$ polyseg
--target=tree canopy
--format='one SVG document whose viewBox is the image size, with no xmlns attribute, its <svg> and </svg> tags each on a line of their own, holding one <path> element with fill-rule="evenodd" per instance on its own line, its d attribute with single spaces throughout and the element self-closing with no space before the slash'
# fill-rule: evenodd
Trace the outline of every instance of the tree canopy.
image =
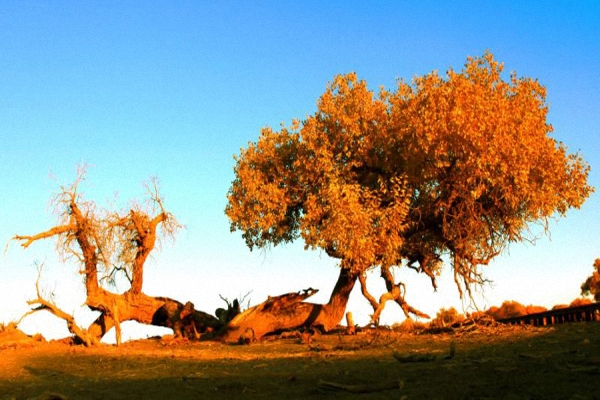
<svg viewBox="0 0 600 400">
<path fill-rule="evenodd" d="M 401 79 L 394 91 L 381 90 L 376 94 L 354 73 L 336 76 L 319 99 L 316 113 L 277 131 L 266 126 L 257 141 L 249 143 L 236 158 L 235 177 L 229 190 L 226 211 L 233 231 L 240 230 L 249 248 L 276 245 L 302 238 L 307 248 L 320 249 L 340 260 L 340 267 L 360 274 L 372 267 L 388 268 L 405 265 L 429 276 L 434 287 L 445 257 L 449 259 L 460 293 L 483 281 L 479 266 L 485 265 L 512 242 L 535 239 L 531 226 L 538 223 L 546 232 L 550 218 L 564 215 L 571 208 L 579 208 L 594 189 L 587 184 L 589 166 L 580 155 L 569 153 L 565 145 L 551 137 L 553 128 L 547 121 L 546 89 L 536 80 L 511 74 L 505 79 L 502 66 L 490 52 L 480 57 L 468 58 L 462 71 L 448 70 L 444 77 L 435 72 L 414 78 L 411 84 Z"/>
<path fill-rule="evenodd" d="M 584 296 L 592 295 L 595 301 L 600 301 L 600 258 L 595 260 L 594 265 L 593 264 L 594 269 L 593 273 L 588 277 L 581 287 L 581 291 Z"/>
</svg>

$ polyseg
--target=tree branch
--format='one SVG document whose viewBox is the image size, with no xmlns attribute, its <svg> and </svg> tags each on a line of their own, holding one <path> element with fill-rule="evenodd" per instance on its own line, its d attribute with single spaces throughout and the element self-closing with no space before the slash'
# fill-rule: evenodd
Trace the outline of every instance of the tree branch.
<svg viewBox="0 0 600 400">
<path fill-rule="evenodd" d="M 151 222 L 151 230 L 154 231 L 155 231 L 159 223 L 167 221 L 168 217 L 167 213 L 163 212 L 162 212 L 156 216 Z"/>
<path fill-rule="evenodd" d="M 27 248 L 34 242 L 38 240 L 44 239 L 67 232 L 73 231 L 77 229 L 77 226 L 70 224 L 71 225 L 66 225 L 54 227 L 47 231 L 39 233 L 35 235 L 27 236 L 15 235 L 12 240 L 22 241 L 21 245 L 23 248 Z"/>
<path fill-rule="evenodd" d="M 28 305 L 37 305 L 39 306 L 31 310 L 21 317 L 20 321 L 27 316 L 39 311 L 45 310 L 61 319 L 66 321 L 68 330 L 74 335 L 77 340 L 79 340 L 87 346 L 90 346 L 96 344 L 95 340 L 88 334 L 87 330 L 81 328 L 77 325 L 73 316 L 63 311 L 54 303 L 43 298 L 40 292 L 39 283 L 43 264 L 38 267 L 38 277 L 35 284 L 37 299 L 27 301 Z"/>
<path fill-rule="evenodd" d="M 375 298 L 369 293 L 366 284 L 366 275 L 367 274 L 363 273 L 358 276 L 358 277 L 361 287 L 361 292 L 364 297 L 368 300 L 374 311 L 375 312 L 376 312 L 379 306 L 379 304 Z M 374 318 L 375 313 L 372 317 L 371 322 L 378 326 L 379 323 L 379 319 Z"/>
<path fill-rule="evenodd" d="M 383 294 L 380 299 L 379 306 L 374 315 L 373 314 L 373 319 L 378 318 L 384 307 L 385 303 L 389 300 L 394 300 L 402 309 L 406 317 L 409 317 L 409 314 L 413 314 L 419 317 L 429 319 L 429 315 L 422 312 L 409 305 L 405 300 L 405 296 L 406 292 L 404 284 L 401 282 L 397 284 L 395 282 L 390 269 L 382 266 L 381 269 L 381 277 L 384 279 L 388 293 Z"/>
</svg>

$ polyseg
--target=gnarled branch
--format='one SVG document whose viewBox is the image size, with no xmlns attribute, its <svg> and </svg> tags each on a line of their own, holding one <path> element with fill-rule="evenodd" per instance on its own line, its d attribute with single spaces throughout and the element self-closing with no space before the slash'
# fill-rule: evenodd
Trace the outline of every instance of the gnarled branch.
<svg viewBox="0 0 600 400">
<path fill-rule="evenodd" d="M 88 333 L 87 330 L 80 328 L 77 324 L 73 316 L 60 309 L 54 302 L 44 299 L 40 292 L 39 285 L 43 264 L 38 265 L 38 277 L 35 285 L 37 298 L 32 300 L 27 301 L 27 305 L 38 305 L 37 307 L 31 310 L 21 317 L 20 321 L 27 316 L 39 311 L 45 310 L 66 322 L 68 330 L 75 336 L 75 340 L 79 341 L 87 346 L 95 345 L 98 341 Z"/>
<path fill-rule="evenodd" d="M 57 226 L 50 229 L 44 232 L 39 233 L 35 235 L 15 235 L 12 240 L 21 241 L 21 245 L 23 248 L 27 248 L 34 242 L 38 240 L 45 239 L 54 236 L 69 232 L 75 231 L 77 228 L 77 226 L 72 224 L 68 225 Z"/>
</svg>

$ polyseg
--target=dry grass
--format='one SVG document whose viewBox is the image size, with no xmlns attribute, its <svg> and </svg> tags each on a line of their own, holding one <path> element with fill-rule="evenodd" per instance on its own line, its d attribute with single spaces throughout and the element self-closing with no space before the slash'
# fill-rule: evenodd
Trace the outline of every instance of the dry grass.
<svg viewBox="0 0 600 400">
<path fill-rule="evenodd" d="M 600 387 L 597 383 L 600 373 L 600 323 L 556 326 L 552 328 L 527 328 L 506 326 L 465 329 L 443 334 L 416 334 L 382 329 L 363 331 L 354 336 L 332 335 L 315 335 L 308 344 L 293 336 L 288 339 L 265 340 L 245 346 L 206 342 L 171 342 L 155 339 L 127 343 L 122 346 L 75 347 L 56 342 L 16 341 L 0 350 L 0 399 L 39 399 L 54 394 L 71 399 L 228 399 L 232 398 L 251 399 L 354 398 L 367 399 L 532 399 L 600 399 Z M 414 354 L 413 360 L 432 360 L 428 362 L 399 363 L 393 353 Z M 372 389 L 376 391 L 357 394 L 344 389 Z M 453 358 L 446 357 L 452 342 L 455 349 Z M 335 384 L 331 386 L 318 385 L 323 381 Z M 6 331 L 0 334 L 0 341 L 4 342 Z M 392 382 L 400 382 L 395 388 L 389 388 Z"/>
</svg>

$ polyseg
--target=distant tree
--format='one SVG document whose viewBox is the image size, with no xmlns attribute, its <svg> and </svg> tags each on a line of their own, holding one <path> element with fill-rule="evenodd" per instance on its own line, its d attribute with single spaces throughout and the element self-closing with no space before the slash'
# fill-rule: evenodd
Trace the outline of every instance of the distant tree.
<svg viewBox="0 0 600 400">
<path fill-rule="evenodd" d="M 592 295 L 596 302 L 600 301 L 600 258 L 596 259 L 593 266 L 595 270 L 590 277 L 588 277 L 581 287 L 582 295 L 587 296 Z"/>
<path fill-rule="evenodd" d="M 386 300 L 395 300 L 407 314 L 424 315 L 405 302 L 406 287 L 394 279 L 393 268 L 408 267 L 429 277 L 435 290 L 437 276 L 442 272 L 442 258 L 448 257 L 460 295 L 471 294 L 471 286 L 484 283 L 480 269 L 512 242 L 535 239 L 529 228 L 538 223 L 545 231 L 552 216 L 565 214 L 570 207 L 579 208 L 593 190 L 587 183 L 589 167 L 578 154 L 568 154 L 565 146 L 549 136 L 553 129 L 547 122 L 546 89 L 535 80 L 518 77 L 513 73 L 508 80 L 502 78 L 503 67 L 487 52 L 482 58 L 469 58 L 461 72 L 449 70 L 444 78 L 435 72 L 414 79 L 411 85 L 401 80 L 393 93 L 382 89 L 377 96 L 353 73 L 336 77 L 318 101 L 316 114 L 276 131 L 265 127 L 256 143 L 251 143 L 236 157 L 235 178 L 229 191 L 226 211 L 233 231 L 240 230 L 249 248 L 281 244 L 303 238 L 306 248 L 320 249 L 340 261 L 340 276 L 328 304 L 320 305 L 296 304 L 294 313 L 286 307 L 286 314 L 295 316 L 279 325 L 291 326 L 311 324 L 333 327 L 341 320 L 349 294 L 356 280 L 360 280 L 364 294 L 374 309 L 373 320 L 375 324 Z M 388 290 L 378 301 L 366 291 L 366 270 L 379 268 Z M 260 314 L 254 313 L 255 324 L 260 324 Z"/>
<path fill-rule="evenodd" d="M 547 311 L 547 308 L 542 306 L 533 305 L 529 305 L 525 307 L 525 310 L 527 315 L 539 313 Z"/>
<path fill-rule="evenodd" d="M 502 319 L 502 317 L 500 313 L 500 308 L 496 306 L 493 306 L 484 312 L 487 316 L 488 315 L 497 320 L 498 319 Z"/>
<path fill-rule="evenodd" d="M 496 320 L 500 319 L 517 317 L 522 316 L 527 314 L 526 307 L 523 305 L 515 301 L 504 301 L 500 307 L 491 307 L 486 313 L 491 316 Z"/>
<path fill-rule="evenodd" d="M 196 338 L 201 333 L 219 328 L 223 325 L 217 318 L 194 309 L 194 305 L 190 302 L 183 304 L 175 300 L 163 297 L 152 297 L 142 293 L 145 261 L 161 239 L 172 238 L 180 226 L 172 214 L 165 210 L 155 179 L 147 187 L 148 201 L 144 203 L 133 203 L 129 209 L 121 212 L 98 209 L 95 203 L 84 199 L 78 188 L 87 174 L 84 166 L 78 172 L 78 176 L 73 184 L 61 187 L 53 202 L 59 224 L 46 231 L 30 236 L 18 235 L 14 237 L 25 249 L 38 240 L 53 238 L 57 239 L 57 250 L 63 259 L 71 258 L 81 263 L 86 293 L 86 305 L 92 310 L 100 313 L 96 320 L 86 329 L 79 327 L 73 317 L 60 309 L 58 305 L 42 296 L 36 283 L 38 297 L 28 303 L 37 306 L 33 311 L 46 310 L 65 320 L 76 341 L 90 345 L 98 342 L 114 326 L 116 330 L 118 344 L 120 340 L 120 322 L 129 320 L 172 328 L 176 334 Z M 121 294 L 117 289 L 119 282 L 127 282 L 128 288 Z"/>
<path fill-rule="evenodd" d="M 583 306 L 587 305 L 592 304 L 592 301 L 588 298 L 575 298 L 569 305 L 569 307 L 574 307 Z"/>
<path fill-rule="evenodd" d="M 508 300 L 504 301 L 500 307 L 490 307 L 485 313 L 498 321 L 500 319 L 511 318 L 543 312 L 547 310 L 545 307 L 532 305 L 525 306 L 517 301 Z"/>
</svg>

